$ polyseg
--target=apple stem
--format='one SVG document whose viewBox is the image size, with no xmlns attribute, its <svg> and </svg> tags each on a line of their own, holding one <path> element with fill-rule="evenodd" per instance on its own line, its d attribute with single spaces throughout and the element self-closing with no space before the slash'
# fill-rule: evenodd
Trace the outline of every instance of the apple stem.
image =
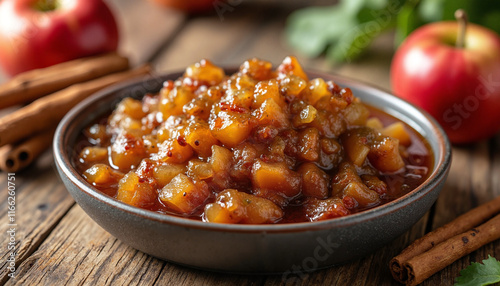
<svg viewBox="0 0 500 286">
<path fill-rule="evenodd" d="M 37 2 L 35 7 L 38 11 L 45 12 L 56 10 L 59 5 L 59 1 L 57 0 L 42 0 Z"/>
<path fill-rule="evenodd" d="M 458 32 L 457 36 L 456 47 L 460 49 L 464 48 L 465 44 L 465 37 L 468 20 L 467 21 L 467 16 L 466 12 L 462 9 L 459 9 L 455 11 L 455 17 L 458 22 Z"/>
</svg>

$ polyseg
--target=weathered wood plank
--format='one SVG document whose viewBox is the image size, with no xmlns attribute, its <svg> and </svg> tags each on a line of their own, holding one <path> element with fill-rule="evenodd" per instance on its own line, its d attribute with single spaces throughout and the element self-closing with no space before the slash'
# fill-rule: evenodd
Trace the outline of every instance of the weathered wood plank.
<svg viewBox="0 0 500 286">
<path fill-rule="evenodd" d="M 495 183 L 499 174 L 498 170 L 499 160 L 498 148 L 490 147 L 498 143 L 498 136 L 497 139 L 477 143 L 469 146 L 453 147 L 453 160 L 449 176 L 444 188 L 436 204 L 436 212 L 431 224 L 433 229 L 443 225 L 476 206 L 486 202 L 492 199 L 500 194 L 500 190 L 499 185 Z M 477 262 L 487 258 L 490 255 L 500 258 L 500 242 L 496 241 L 481 248 L 467 256 L 463 257 L 433 276 L 423 283 L 423 285 L 436 285 L 436 283 L 441 283 L 449 285 L 453 284 L 454 280 L 462 269 L 468 266 L 473 261 Z M 498 172 L 494 175 L 495 170 Z"/>
<path fill-rule="evenodd" d="M 155 65 L 160 72 L 167 72 L 185 70 L 187 66 L 196 62 L 204 58 L 211 60 L 217 64 L 223 62 L 227 54 L 241 45 L 249 35 L 255 31 L 256 27 L 259 27 L 259 22 L 264 21 L 263 14 L 258 12 L 252 7 L 254 14 L 245 9 L 238 9 L 231 12 L 227 12 L 223 20 L 215 16 L 196 17 L 190 20 L 183 29 L 181 34 L 177 36 L 173 42 L 161 53 L 155 61 Z"/>
<path fill-rule="evenodd" d="M 264 278 L 262 275 L 240 275 L 211 272 L 180 266 L 167 262 L 158 279 L 154 285 L 163 285 L 167 284 L 172 285 L 225 285 L 229 286 L 234 285 L 244 285 L 246 286 L 261 285 Z"/>
<path fill-rule="evenodd" d="M 6 285 L 52 285 L 58 283 L 72 285 L 209 285 L 260 285 L 263 277 L 259 276 L 248 276 L 230 275 L 203 271 L 184 267 L 162 261 L 140 252 L 124 244 L 113 237 L 100 227 L 87 216 L 79 206 L 75 205 L 62 220 L 34 254 L 20 265 L 17 279 L 9 280 Z"/>
<path fill-rule="evenodd" d="M 16 185 L 17 189 L 16 198 L 18 210 L 16 214 L 18 223 L 16 231 L 16 264 L 18 265 L 25 260 L 37 249 L 68 210 L 74 203 L 55 173 L 51 151 L 47 151 L 32 167 L 16 174 Z M 109 1 L 117 13 L 117 17 L 122 29 L 122 42 L 120 48 L 131 57 L 132 63 L 136 64 L 149 60 L 169 37 L 174 34 L 177 28 L 182 26 L 185 16 L 178 12 L 159 10 L 147 1 Z M 0 211 L 1 217 L 7 220 L 7 194 L 6 173 L 0 173 L 1 179 L 0 192 L 2 197 Z M 6 268 L 7 264 L 6 259 L 10 253 L 5 246 L 0 251 L 0 266 L 2 270 L 0 274 L 0 285 L 8 279 Z M 0 241 L 8 241 L 8 226 L 3 222 L 0 226 Z M 12 108 L 7 110 L 2 110 L 1 116 L 6 115 L 14 109 Z"/>
<path fill-rule="evenodd" d="M 88 217 L 79 206 L 75 205 L 61 221 L 36 252 L 19 266 L 19 277 L 14 280 L 10 279 L 6 285 L 54 285 L 58 284 L 79 285 L 151 285 L 157 278 L 162 268 L 163 262 L 129 247 L 117 240 L 101 228 Z"/>
<path fill-rule="evenodd" d="M 186 18 L 185 14 L 174 10 L 162 9 L 155 5 L 149 1 L 125 0 L 107 0 L 115 13 L 121 33 L 120 51 L 129 57 L 133 65 L 141 64 L 150 60 L 170 37 L 174 36 L 178 29 L 181 28 Z"/>
<path fill-rule="evenodd" d="M 61 218 L 74 203 L 72 199 L 56 176 L 55 171 L 52 166 L 52 155 L 47 151 L 41 160 L 35 165 L 22 172 L 15 173 L 15 184 L 16 190 L 15 199 L 16 203 L 15 220 L 16 256 L 16 264 L 18 265 L 32 254 L 47 236 Z M 8 207 L 7 194 L 7 173 L 0 173 L 1 180 L 0 185 L 2 189 L 1 193 L 0 216 L 2 219 L 0 226 L 0 241 L 4 242 L 8 242 L 10 237 L 7 231 L 12 227 L 7 224 L 8 220 L 7 211 Z M 0 267 L 2 271 L 0 274 L 0 285 L 8 279 L 6 268 L 10 252 L 6 245 L 0 249 Z"/>
</svg>

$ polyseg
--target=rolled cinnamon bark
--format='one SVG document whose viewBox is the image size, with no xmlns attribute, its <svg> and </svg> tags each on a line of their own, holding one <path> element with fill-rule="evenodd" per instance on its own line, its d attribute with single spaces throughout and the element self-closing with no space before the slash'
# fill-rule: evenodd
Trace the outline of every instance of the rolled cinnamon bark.
<svg viewBox="0 0 500 286">
<path fill-rule="evenodd" d="M 0 148 L 0 169 L 1 169 L 7 172 L 16 172 L 21 170 L 28 166 L 46 149 L 51 146 L 55 128 L 51 128 L 53 129 L 44 131 L 18 144 L 12 145 L 6 145 Z"/>
<path fill-rule="evenodd" d="M 136 69 L 124 72 L 113 74 L 83 83 L 76 84 L 52 94 L 39 99 L 30 104 L 15 111 L 1 118 L 0 119 L 0 146 L 17 142 L 34 134 L 42 131 L 56 125 L 69 110 L 79 102 L 99 90 L 118 82 L 133 78 L 150 73 L 151 69 L 149 65 L 145 65 Z"/>
<path fill-rule="evenodd" d="M 451 222 L 429 233 L 415 241 L 390 261 L 390 269 L 393 276 L 399 282 L 404 283 L 407 281 L 408 277 L 407 269 L 402 265 L 412 258 L 429 250 L 440 243 L 456 235 L 471 229 L 479 225 L 500 212 L 500 196 L 491 201 L 475 208 L 457 218 Z"/>
<path fill-rule="evenodd" d="M 4 108 L 13 105 L 25 103 L 62 89 L 74 84 L 87 81 L 93 79 L 112 73 L 126 70 L 129 66 L 128 59 L 115 53 L 108 54 L 78 59 L 66 62 L 45 68 L 28 71 L 18 75 L 0 86 L 0 108 Z"/>
<path fill-rule="evenodd" d="M 435 273 L 449 265 L 458 259 L 478 249 L 479 248 L 500 238 L 500 215 L 497 215 L 485 223 L 468 231 L 455 236 L 437 245 L 430 250 L 412 258 L 405 263 L 404 266 L 408 274 L 408 279 L 404 282 L 408 285 L 417 285 Z"/>
</svg>

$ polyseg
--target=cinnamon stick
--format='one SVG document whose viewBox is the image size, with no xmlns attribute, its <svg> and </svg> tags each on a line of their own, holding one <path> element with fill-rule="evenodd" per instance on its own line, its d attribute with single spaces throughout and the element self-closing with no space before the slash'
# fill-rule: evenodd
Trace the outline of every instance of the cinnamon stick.
<svg viewBox="0 0 500 286">
<path fill-rule="evenodd" d="M 136 69 L 124 72 L 113 74 L 83 83 L 76 84 L 52 94 L 41 98 L 24 107 L 17 110 L 0 119 L 0 146 L 17 142 L 32 135 L 33 134 L 56 125 L 69 110 L 79 102 L 97 91 L 115 83 L 150 73 L 151 69 L 149 64 Z"/>
<path fill-rule="evenodd" d="M 500 215 L 497 215 L 485 223 L 466 232 L 457 235 L 437 245 L 430 250 L 408 260 L 404 265 L 408 275 L 406 282 L 407 285 L 417 285 L 432 275 L 458 259 L 478 249 L 483 246 L 500 238 Z"/>
<path fill-rule="evenodd" d="M 28 71 L 18 75 L 7 82 L 0 85 L 0 108 L 3 108 L 28 102 L 67 87 L 73 84 L 83 82 L 103 76 L 108 74 L 125 70 L 129 67 L 128 59 L 115 53 L 110 53 L 102 55 L 78 59 L 66 62 L 45 68 Z"/>
<path fill-rule="evenodd" d="M 390 261 L 390 269 L 394 279 L 402 283 L 406 282 L 408 278 L 408 274 L 407 270 L 403 265 L 412 258 L 429 250 L 440 243 L 456 235 L 471 229 L 479 225 L 500 212 L 500 196 L 487 203 L 477 207 L 464 214 L 461 215 L 451 222 L 433 231 L 418 239 L 405 249 L 397 256 Z"/>
<path fill-rule="evenodd" d="M 18 144 L 12 145 L 6 145 L 0 148 L 0 169 L 7 172 L 16 172 L 23 169 L 29 165 L 46 149 L 51 146 L 55 129 L 54 127 L 53 129 L 44 131 Z"/>
</svg>

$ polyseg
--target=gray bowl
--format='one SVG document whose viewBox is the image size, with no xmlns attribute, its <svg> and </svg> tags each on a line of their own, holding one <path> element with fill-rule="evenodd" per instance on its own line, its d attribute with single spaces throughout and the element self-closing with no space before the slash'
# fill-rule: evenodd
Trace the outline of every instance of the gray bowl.
<svg viewBox="0 0 500 286">
<path fill-rule="evenodd" d="M 411 228 L 430 208 L 437 198 L 448 174 L 451 158 L 450 144 L 441 127 L 428 114 L 408 103 L 386 92 L 359 82 L 334 75 L 310 72 L 310 78 L 321 77 L 352 89 L 355 95 L 369 105 L 376 107 L 407 123 L 429 141 L 434 157 L 434 166 L 431 174 L 423 184 L 404 196 L 384 205 L 352 215 L 324 221 L 275 225 L 237 225 L 209 223 L 161 214 L 127 205 L 102 193 L 87 183 L 75 169 L 72 162 L 78 137 L 82 129 L 94 120 L 109 112 L 123 98 L 129 96 L 140 98 L 146 93 L 154 93 L 160 89 L 164 80 L 178 78 L 182 73 L 172 74 L 125 83 L 102 91 L 79 104 L 67 114 L 58 126 L 54 141 L 54 157 L 59 174 L 68 190 L 75 200 L 90 217 L 111 234 L 132 247 L 156 257 L 176 263 L 209 270 L 242 273 L 283 273 L 285 279 L 291 273 L 303 273 L 360 258 L 384 246 Z"/>
</svg>

